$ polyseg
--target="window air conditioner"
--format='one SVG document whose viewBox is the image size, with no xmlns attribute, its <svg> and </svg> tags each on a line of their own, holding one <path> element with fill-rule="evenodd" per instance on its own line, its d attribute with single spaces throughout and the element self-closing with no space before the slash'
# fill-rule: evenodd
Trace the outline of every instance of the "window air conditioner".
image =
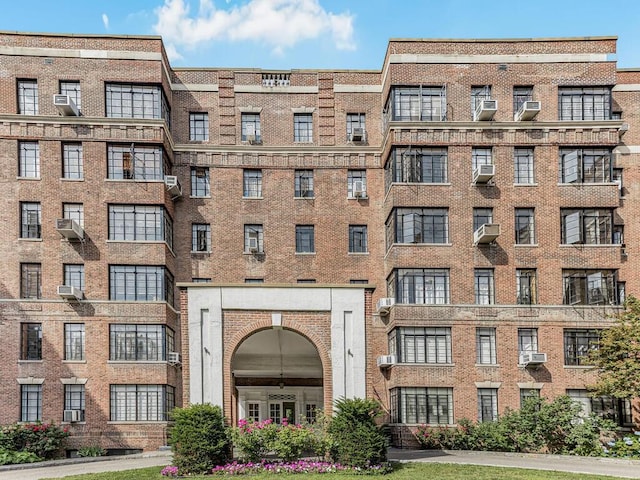
<svg viewBox="0 0 640 480">
<path fill-rule="evenodd" d="M 359 180 L 353 182 L 353 186 L 352 190 L 354 199 L 355 198 L 366 198 L 366 192 L 364 186 L 364 182 Z"/>
<path fill-rule="evenodd" d="M 493 178 L 495 174 L 495 165 L 492 164 L 488 165 L 479 165 L 473 172 L 473 184 L 485 184 L 489 182 Z"/>
<path fill-rule="evenodd" d="M 250 253 L 258 253 L 259 251 L 259 245 L 258 238 L 256 237 L 249 237 L 248 242 L 249 243 L 248 248 Z"/>
<path fill-rule="evenodd" d="M 57 292 L 59 296 L 65 299 L 74 300 L 82 300 L 84 297 L 83 291 L 76 287 L 67 285 L 59 285 L 57 288 Z"/>
<path fill-rule="evenodd" d="M 73 100 L 69 95 L 61 94 L 53 94 L 53 100 L 54 106 L 58 109 L 59 113 L 64 116 L 79 116 L 79 111 Z"/>
<path fill-rule="evenodd" d="M 56 219 L 56 229 L 61 235 L 69 240 L 80 240 L 84 239 L 84 230 L 75 220 L 67 218 L 60 219 Z"/>
<path fill-rule="evenodd" d="M 488 244 L 494 241 L 500 234 L 500 224 L 482 224 L 474 233 L 474 245 L 483 244 Z"/>
<path fill-rule="evenodd" d="M 377 302 L 377 312 L 382 315 L 387 315 L 391 307 L 395 304 L 395 299 L 392 297 L 383 297 L 385 298 L 380 298 Z"/>
<path fill-rule="evenodd" d="M 526 353 L 521 353 L 519 356 L 519 364 L 525 366 L 532 366 L 539 365 L 543 364 L 547 362 L 547 353 L 528 352 Z"/>
<path fill-rule="evenodd" d="M 82 421 L 82 410 L 72 409 L 68 410 L 64 410 L 63 413 L 63 420 L 64 422 L 73 423 Z"/>
<path fill-rule="evenodd" d="M 492 120 L 497 110 L 497 100 L 480 100 L 477 105 L 474 116 L 474 120 Z"/>
<path fill-rule="evenodd" d="M 177 365 L 181 364 L 181 357 L 180 353 L 176 352 L 168 352 L 167 355 L 167 361 L 168 363 L 173 365 Z"/>
<path fill-rule="evenodd" d="M 182 188 L 177 176 L 169 175 L 164 177 L 164 181 L 168 191 L 172 198 L 176 198 L 182 196 Z"/>
<path fill-rule="evenodd" d="M 366 133 L 363 127 L 354 127 L 351 132 L 350 135 L 350 141 L 353 142 L 362 142 L 364 141 L 366 137 Z"/>
<path fill-rule="evenodd" d="M 385 368 L 396 364 L 396 359 L 395 355 L 382 355 L 377 357 L 377 366 L 381 368 Z"/>
<path fill-rule="evenodd" d="M 540 112 L 541 108 L 541 102 L 537 101 L 525 101 L 516 113 L 514 117 L 514 121 L 525 121 L 532 120 Z"/>
</svg>

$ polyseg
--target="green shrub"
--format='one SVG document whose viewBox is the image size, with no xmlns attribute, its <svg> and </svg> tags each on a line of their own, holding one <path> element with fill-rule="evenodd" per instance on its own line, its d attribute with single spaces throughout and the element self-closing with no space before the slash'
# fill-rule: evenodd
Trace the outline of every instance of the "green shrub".
<svg viewBox="0 0 640 480">
<path fill-rule="evenodd" d="M 105 456 L 107 452 L 102 447 L 95 445 L 91 446 L 87 446 L 79 448 L 77 452 L 77 457 L 96 457 Z"/>
<path fill-rule="evenodd" d="M 236 427 L 231 430 L 231 434 L 233 441 L 233 445 L 239 450 L 239 454 L 242 460 L 246 462 L 260 462 L 273 448 L 273 444 L 278 435 L 278 425 L 269 419 L 259 422 L 248 421 L 241 419 Z"/>
<path fill-rule="evenodd" d="M 640 431 L 636 431 L 632 434 L 626 435 L 621 438 L 614 439 L 608 442 L 603 448 L 603 454 L 608 457 L 625 458 L 640 459 Z"/>
<path fill-rule="evenodd" d="M 25 463 L 31 463 L 36 462 L 44 460 L 31 452 L 21 451 L 19 452 L 7 450 L 0 447 L 0 465 L 18 464 Z"/>
<path fill-rule="evenodd" d="M 173 462 L 182 474 L 199 474 L 209 472 L 213 467 L 226 463 L 230 456 L 230 439 L 221 408 L 207 404 L 198 404 L 183 408 L 176 408 L 171 413 L 171 417 L 175 422 L 170 431 L 170 443 L 174 455 Z"/>
<path fill-rule="evenodd" d="M 277 432 L 276 437 L 273 443 L 273 451 L 279 458 L 286 462 L 297 460 L 301 458 L 306 453 L 317 452 L 316 438 L 311 425 L 307 424 L 289 424 L 283 421 L 283 424 Z"/>
<path fill-rule="evenodd" d="M 52 423 L 39 423 L 18 424 L 18 423 L 0 427 L 0 449 L 12 452 L 26 452 L 35 454 L 38 458 L 47 459 L 53 458 L 60 454 L 63 446 L 63 440 L 69 436 L 68 428 L 62 428 Z"/>
<path fill-rule="evenodd" d="M 341 398 L 335 402 L 336 410 L 328 428 L 330 439 L 330 454 L 333 460 L 346 466 L 363 467 L 379 464 L 386 461 L 386 449 L 387 445 L 386 438 L 380 426 L 377 425 L 375 420 L 381 413 L 380 405 L 376 401 L 369 399 L 349 399 Z"/>
</svg>

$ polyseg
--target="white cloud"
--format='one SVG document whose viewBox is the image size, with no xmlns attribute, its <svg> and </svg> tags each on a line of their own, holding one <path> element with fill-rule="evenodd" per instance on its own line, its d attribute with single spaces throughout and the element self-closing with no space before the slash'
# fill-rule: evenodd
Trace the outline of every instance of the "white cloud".
<svg viewBox="0 0 640 480">
<path fill-rule="evenodd" d="M 105 29 L 108 30 L 109 28 L 109 18 L 106 13 L 103 13 L 102 15 L 102 19 Z"/>
<path fill-rule="evenodd" d="M 218 40 L 239 41 L 251 41 L 269 46 L 276 55 L 304 40 L 330 37 L 338 50 L 355 50 L 355 45 L 353 38 L 353 16 L 349 13 L 337 13 L 329 12 L 320 5 L 319 0 L 250 0 L 242 6 L 230 6 L 225 9 L 216 7 L 211 0 L 200 0 L 197 14 L 191 16 L 189 0 L 165 0 L 164 5 L 156 9 L 157 21 L 153 28 L 177 54 L 177 47 L 193 48 L 205 43 Z"/>
</svg>

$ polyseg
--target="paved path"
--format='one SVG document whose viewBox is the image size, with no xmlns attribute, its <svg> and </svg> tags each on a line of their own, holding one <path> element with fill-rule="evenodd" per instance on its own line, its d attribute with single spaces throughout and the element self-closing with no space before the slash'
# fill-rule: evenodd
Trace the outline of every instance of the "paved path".
<svg viewBox="0 0 640 480">
<path fill-rule="evenodd" d="M 488 452 L 444 451 L 404 450 L 391 448 L 389 452 L 389 459 L 404 462 L 429 462 L 484 465 L 607 475 L 622 478 L 640 478 L 640 461 L 553 455 L 519 454 Z M 8 470 L 7 467 L 0 467 L 0 480 L 39 480 L 43 478 L 57 478 L 85 473 L 116 471 L 155 466 L 163 466 L 171 463 L 171 453 L 167 450 L 119 457 L 88 459 L 73 459 L 51 462 L 46 466 L 30 466 Z"/>
</svg>

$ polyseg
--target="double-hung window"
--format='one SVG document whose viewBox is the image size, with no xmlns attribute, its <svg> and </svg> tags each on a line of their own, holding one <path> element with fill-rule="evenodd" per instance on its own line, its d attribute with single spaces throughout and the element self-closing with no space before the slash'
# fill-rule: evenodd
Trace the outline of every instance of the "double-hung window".
<svg viewBox="0 0 640 480">
<path fill-rule="evenodd" d="M 202 112 L 191 112 L 189 115 L 189 123 L 190 141 L 209 141 L 209 124 L 208 113 Z"/>
<path fill-rule="evenodd" d="M 560 120 L 609 120 L 611 117 L 611 87 L 558 87 Z"/>
<path fill-rule="evenodd" d="M 607 148 L 576 149 L 570 148 L 562 148 L 560 151 L 560 183 L 612 183 L 613 173 L 611 158 L 611 150 Z"/>
<path fill-rule="evenodd" d="M 423 387 L 401 387 L 399 388 L 393 388 L 390 393 L 391 413 L 391 422 L 396 423 L 442 425 L 449 425 L 453 424 L 453 388 Z"/>
<path fill-rule="evenodd" d="M 475 303 L 479 305 L 484 305 L 495 304 L 494 269 L 474 269 L 475 285 Z"/>
<path fill-rule="evenodd" d="M 27 299 L 37 299 L 41 298 L 41 285 L 42 281 L 41 274 L 41 263 L 21 263 L 21 285 L 20 298 Z"/>
<path fill-rule="evenodd" d="M 294 195 L 297 198 L 314 198 L 314 181 L 313 170 L 295 170 Z"/>
<path fill-rule="evenodd" d="M 296 249 L 296 253 L 315 253 L 314 225 L 296 225 L 295 231 Z"/>
<path fill-rule="evenodd" d="M 588 365 L 587 358 L 590 351 L 598 348 L 600 337 L 600 331 L 596 329 L 565 329 L 563 334 L 564 338 L 564 347 L 565 365 Z"/>
<path fill-rule="evenodd" d="M 613 211 L 610 209 L 561 209 L 561 222 L 562 244 L 612 244 L 614 239 L 613 234 Z"/>
<path fill-rule="evenodd" d="M 21 360 L 42 360 L 42 323 L 21 323 Z"/>
<path fill-rule="evenodd" d="M 515 208 L 515 244 L 535 244 L 534 212 L 534 208 Z"/>
<path fill-rule="evenodd" d="M 309 143 L 313 142 L 313 118 L 312 114 L 302 113 L 295 113 L 294 116 L 294 142 L 305 143 Z"/>
<path fill-rule="evenodd" d="M 537 282 L 536 269 L 516 269 L 516 278 L 517 304 L 526 305 L 532 305 L 537 304 Z"/>
<path fill-rule="evenodd" d="M 392 87 L 387 107 L 387 111 L 391 107 L 391 119 L 394 121 L 442 121 L 446 120 L 446 88 L 443 86 L 421 86 Z"/>
<path fill-rule="evenodd" d="M 386 223 L 387 234 L 387 244 L 389 247 L 393 243 L 425 243 L 444 244 L 448 242 L 448 209 L 444 208 L 395 208 Z"/>
<path fill-rule="evenodd" d="M 349 225 L 349 253 L 368 253 L 367 225 Z"/>
<path fill-rule="evenodd" d="M 389 188 L 391 183 L 447 183 L 447 164 L 448 153 L 446 148 L 411 148 L 407 147 L 403 148 L 393 147 L 390 160 L 385 168 L 385 173 L 387 188 Z"/>
<path fill-rule="evenodd" d="M 41 239 L 41 226 L 42 222 L 41 215 L 41 206 L 40 202 L 21 202 L 21 233 L 20 238 L 31 239 Z"/>
<path fill-rule="evenodd" d="M 262 198 L 262 170 L 256 169 L 245 169 L 243 172 L 243 197 L 248 198 Z"/>
<path fill-rule="evenodd" d="M 488 327 L 478 327 L 476 330 L 476 362 L 479 364 L 495 365 L 497 363 L 496 350 L 496 329 Z"/>
<path fill-rule="evenodd" d="M 169 412 L 175 407 L 175 387 L 167 385 L 132 384 L 126 385 L 112 385 L 110 387 L 110 421 L 167 421 Z"/>
<path fill-rule="evenodd" d="M 26 141 L 18 143 L 19 155 L 19 176 L 26 178 L 40 178 L 40 166 L 39 143 L 37 142 Z"/>
<path fill-rule="evenodd" d="M 208 168 L 202 167 L 191 167 L 191 197 L 210 197 L 210 173 Z"/>
<path fill-rule="evenodd" d="M 18 113 L 24 115 L 38 115 L 38 85 L 37 80 L 23 79 L 19 79 L 17 82 L 18 104 Z"/>
<path fill-rule="evenodd" d="M 125 265 L 109 265 L 110 285 L 110 300 L 129 301 L 166 301 L 173 306 L 174 294 L 173 290 L 174 286 L 173 276 L 164 266 Z"/>
<path fill-rule="evenodd" d="M 83 151 L 81 143 L 65 143 L 62 145 L 63 155 L 63 178 L 68 179 L 78 180 L 83 178 Z"/>
<path fill-rule="evenodd" d="M 133 324 L 110 324 L 110 360 L 115 361 L 167 361 L 167 352 L 174 351 L 174 331 L 163 325 Z"/>
<path fill-rule="evenodd" d="M 520 185 L 527 184 L 531 184 L 535 183 L 534 170 L 534 148 L 514 148 L 514 159 L 515 183 Z"/>
<path fill-rule="evenodd" d="M 398 303 L 407 304 L 449 304 L 449 269 L 417 269 L 396 269 L 389 278 L 388 283 L 388 290 Z"/>
<path fill-rule="evenodd" d="M 156 119 L 164 119 L 170 126 L 170 110 L 164 94 L 161 87 L 156 85 L 148 85 L 126 84 L 108 83 L 106 86 L 106 116 L 114 118 L 133 118 Z"/>
<path fill-rule="evenodd" d="M 81 361 L 85 360 L 85 323 L 67 323 L 64 325 L 65 345 L 65 353 L 64 360 L 69 361 Z"/>
<path fill-rule="evenodd" d="M 211 231 L 210 224 L 196 223 L 192 223 L 192 252 L 211 252 Z"/>
<path fill-rule="evenodd" d="M 109 205 L 109 240 L 128 241 L 165 241 L 169 247 L 173 247 L 173 223 L 165 208 L 161 206 L 149 205 Z"/>
<path fill-rule="evenodd" d="M 170 167 L 161 147 L 148 146 L 132 145 L 109 145 L 107 155 L 108 159 L 108 179 L 164 180 L 164 171 L 170 171 Z"/>
<path fill-rule="evenodd" d="M 564 296 L 564 305 L 616 305 L 620 303 L 620 296 L 619 287 L 617 283 L 617 270 L 597 270 L 563 270 Z"/>
<path fill-rule="evenodd" d="M 393 330 L 389 336 L 389 350 L 391 354 L 396 354 L 399 363 L 418 363 L 441 364 L 449 364 L 452 362 L 451 343 L 451 328 L 447 327 L 400 327 Z"/>
<path fill-rule="evenodd" d="M 253 144 L 257 144 L 262 143 L 260 114 L 258 113 L 241 113 L 241 140 Z"/>
</svg>

